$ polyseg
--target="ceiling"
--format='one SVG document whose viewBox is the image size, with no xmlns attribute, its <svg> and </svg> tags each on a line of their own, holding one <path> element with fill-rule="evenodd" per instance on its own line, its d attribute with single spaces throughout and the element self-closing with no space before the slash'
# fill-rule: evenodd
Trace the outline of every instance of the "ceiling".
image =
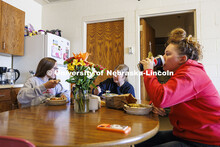
<svg viewBox="0 0 220 147">
<path fill-rule="evenodd" d="M 72 0 L 35 0 L 36 2 L 42 5 L 54 3 L 62 2 L 69 1 L 74 1 Z"/>
</svg>

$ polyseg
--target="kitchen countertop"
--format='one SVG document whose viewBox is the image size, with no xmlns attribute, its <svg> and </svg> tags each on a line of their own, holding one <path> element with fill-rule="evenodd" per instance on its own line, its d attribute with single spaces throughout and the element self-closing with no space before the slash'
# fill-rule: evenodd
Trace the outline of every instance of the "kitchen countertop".
<svg viewBox="0 0 220 147">
<path fill-rule="evenodd" d="M 7 84 L 5 85 L 0 85 L 0 89 L 13 88 L 20 88 L 24 86 L 24 84 L 15 84 L 13 85 Z"/>
</svg>

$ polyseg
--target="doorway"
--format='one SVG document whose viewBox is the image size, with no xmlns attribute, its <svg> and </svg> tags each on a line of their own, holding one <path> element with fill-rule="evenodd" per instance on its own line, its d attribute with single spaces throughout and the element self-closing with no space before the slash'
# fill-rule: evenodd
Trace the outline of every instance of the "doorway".
<svg viewBox="0 0 220 147">
<path fill-rule="evenodd" d="M 195 13 L 193 11 L 189 12 L 181 13 L 169 15 L 157 16 L 142 18 L 140 20 L 141 29 L 140 36 L 140 54 L 141 60 L 147 58 L 149 51 L 151 51 L 152 52 L 154 57 L 158 55 L 163 55 L 166 47 L 165 46 L 166 41 L 167 43 L 168 36 L 170 31 L 178 27 L 180 27 L 187 31 L 187 35 L 191 34 L 192 36 L 196 35 L 194 30 L 195 26 L 194 17 Z M 142 76 L 140 81 L 141 85 L 141 99 L 144 100 L 149 100 L 149 98 L 146 92 L 143 81 L 143 80 Z M 171 77 L 163 77 L 163 76 L 158 78 L 159 83 L 166 83 L 166 81 Z"/>
</svg>

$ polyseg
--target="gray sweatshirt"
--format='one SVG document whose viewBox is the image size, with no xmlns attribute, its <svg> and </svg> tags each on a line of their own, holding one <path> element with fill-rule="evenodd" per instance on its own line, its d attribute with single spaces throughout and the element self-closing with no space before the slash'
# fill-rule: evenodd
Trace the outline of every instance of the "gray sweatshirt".
<svg viewBox="0 0 220 147">
<path fill-rule="evenodd" d="M 67 98 L 69 102 L 70 99 L 70 92 L 67 90 L 63 89 L 62 85 L 61 84 L 57 84 L 55 88 L 48 89 L 44 88 L 46 87 L 42 84 L 47 83 L 40 78 L 36 77 L 32 77 L 30 78 L 29 78 L 19 92 L 17 97 L 18 101 L 22 106 L 23 107 L 28 107 L 38 105 L 45 102 L 47 97 L 48 98 L 54 96 L 61 93 L 61 95 L 64 94 Z"/>
</svg>

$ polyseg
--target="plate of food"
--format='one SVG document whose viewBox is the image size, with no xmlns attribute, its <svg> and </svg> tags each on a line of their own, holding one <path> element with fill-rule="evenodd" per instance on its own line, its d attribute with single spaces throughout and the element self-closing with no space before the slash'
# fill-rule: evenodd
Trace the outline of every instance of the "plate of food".
<svg viewBox="0 0 220 147">
<path fill-rule="evenodd" d="M 151 105 L 145 104 L 125 104 L 123 108 L 124 108 L 124 109 L 128 114 L 141 115 L 145 115 L 149 114 L 153 107 Z"/>
<path fill-rule="evenodd" d="M 50 97 L 52 98 L 47 98 L 46 104 L 47 103 L 49 105 L 62 105 L 66 104 L 66 99 L 62 97 Z"/>
<path fill-rule="evenodd" d="M 101 95 L 104 97 L 109 97 L 118 96 L 118 94 L 112 93 L 105 93 Z"/>
</svg>

